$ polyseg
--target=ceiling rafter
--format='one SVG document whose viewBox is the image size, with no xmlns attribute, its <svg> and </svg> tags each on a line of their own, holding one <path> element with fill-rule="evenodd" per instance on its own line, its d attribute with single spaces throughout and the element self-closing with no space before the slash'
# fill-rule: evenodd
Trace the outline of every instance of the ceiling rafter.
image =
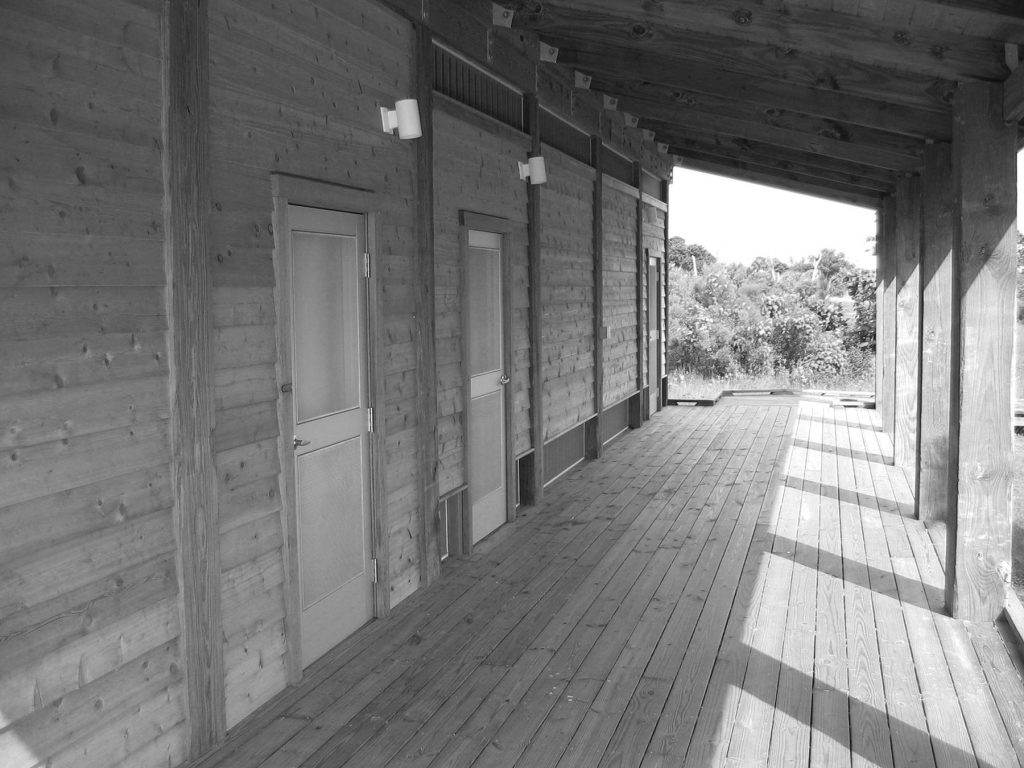
<svg viewBox="0 0 1024 768">
<path fill-rule="evenodd" d="M 1002 44 L 993 40 L 887 23 L 867 16 L 856 16 L 798 6 L 778 8 L 751 3 L 747 0 L 673 0 L 669 2 L 648 2 L 644 0 L 544 0 L 539 13 L 525 13 L 524 24 L 535 29 L 568 14 L 578 17 L 601 16 L 608 22 L 616 22 L 631 38 L 651 43 L 674 44 L 680 40 L 680 34 L 707 34 L 755 45 L 767 44 L 830 58 L 850 59 L 898 71 L 949 79 L 1003 79 L 1006 75 Z M 856 34 L 851 34 L 851 23 L 856 23 Z"/>
</svg>

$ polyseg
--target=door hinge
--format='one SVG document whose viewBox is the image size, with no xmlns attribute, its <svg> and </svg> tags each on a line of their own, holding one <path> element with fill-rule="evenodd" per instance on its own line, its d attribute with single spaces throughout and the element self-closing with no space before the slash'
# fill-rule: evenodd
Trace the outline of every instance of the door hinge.
<svg viewBox="0 0 1024 768">
<path fill-rule="evenodd" d="M 370 256 L 369 252 L 364 252 L 364 276 L 367 280 L 371 278 L 371 263 Z"/>
<path fill-rule="evenodd" d="M 367 410 L 367 428 L 368 432 L 373 433 L 374 429 L 374 415 L 373 408 L 369 407 Z"/>
<path fill-rule="evenodd" d="M 371 558 L 371 576 L 373 585 L 378 583 L 378 560 L 375 558 Z"/>
</svg>

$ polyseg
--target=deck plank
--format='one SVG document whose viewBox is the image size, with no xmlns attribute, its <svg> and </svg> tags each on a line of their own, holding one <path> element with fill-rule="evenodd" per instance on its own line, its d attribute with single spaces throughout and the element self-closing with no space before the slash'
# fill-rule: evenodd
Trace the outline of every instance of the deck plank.
<svg viewBox="0 0 1024 768">
<path fill-rule="evenodd" d="M 942 565 L 927 529 L 913 517 L 913 499 L 903 471 L 891 465 L 892 446 L 869 411 L 766 396 L 757 399 L 725 398 L 711 408 L 668 408 L 548 489 L 543 507 L 524 513 L 476 546 L 472 557 L 445 563 L 443 579 L 397 605 L 387 619 L 373 622 L 307 669 L 304 681 L 273 699 L 193 768 L 492 767 L 761 766 L 1019 766 L 1024 749 L 1024 687 L 996 630 L 951 620 L 942 609 Z"/>
</svg>

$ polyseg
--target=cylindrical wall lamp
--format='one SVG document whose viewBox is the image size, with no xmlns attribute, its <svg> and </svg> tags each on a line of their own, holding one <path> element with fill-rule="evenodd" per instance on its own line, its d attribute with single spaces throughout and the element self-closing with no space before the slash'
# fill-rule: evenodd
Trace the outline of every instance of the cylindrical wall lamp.
<svg viewBox="0 0 1024 768">
<path fill-rule="evenodd" d="M 399 139 L 414 139 L 422 136 L 422 132 L 418 108 L 417 99 L 404 99 L 395 102 L 395 109 L 390 110 L 386 107 L 380 107 L 382 130 L 387 133 L 393 133 L 397 128 Z"/>
<path fill-rule="evenodd" d="M 518 162 L 520 179 L 524 181 L 528 179 L 533 185 L 546 183 L 547 179 L 545 160 L 541 155 L 528 158 L 528 163 Z"/>
</svg>

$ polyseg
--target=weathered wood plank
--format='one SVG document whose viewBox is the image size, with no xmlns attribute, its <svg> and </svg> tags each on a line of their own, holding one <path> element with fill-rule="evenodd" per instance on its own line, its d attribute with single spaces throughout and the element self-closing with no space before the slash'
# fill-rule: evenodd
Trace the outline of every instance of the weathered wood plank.
<svg viewBox="0 0 1024 768">
<path fill-rule="evenodd" d="M 958 426 L 956 515 L 949 515 L 946 568 L 946 598 L 950 612 L 959 619 L 994 622 L 1002 610 L 1010 559 L 1009 495 L 1013 458 L 1010 427 L 1015 295 L 1016 235 L 1016 126 L 1003 123 L 1000 85 L 960 84 L 954 111 L 954 251 L 958 272 L 958 294 L 953 297 L 959 319 L 954 350 L 956 393 L 954 416 Z"/>
<path fill-rule="evenodd" d="M 177 534 L 182 621 L 180 645 L 184 670 L 188 753 L 196 758 L 222 739 L 226 728 L 223 689 L 224 672 L 220 625 L 220 565 L 219 530 L 213 438 L 213 349 L 211 344 L 210 287 L 207 216 L 209 208 L 208 163 L 209 71 L 209 32 L 206 6 L 193 1 L 165 7 L 164 76 L 165 214 L 167 273 L 171 335 L 171 464 Z"/>
<path fill-rule="evenodd" d="M 896 301 L 896 338 L 894 460 L 897 465 L 908 469 L 916 466 L 918 459 L 918 399 L 920 368 L 920 319 L 921 313 L 920 280 L 921 187 L 919 176 L 913 176 L 899 181 L 896 197 L 896 275 L 895 279 Z"/>
<path fill-rule="evenodd" d="M 920 519 L 930 522 L 945 522 L 949 513 L 953 468 L 951 464 L 949 422 L 952 403 L 951 377 L 953 334 L 953 255 L 952 250 L 953 186 L 950 144 L 936 144 L 927 148 L 922 180 L 921 321 L 920 419 L 918 439 L 919 462 L 915 466 L 915 498 Z"/>
</svg>

